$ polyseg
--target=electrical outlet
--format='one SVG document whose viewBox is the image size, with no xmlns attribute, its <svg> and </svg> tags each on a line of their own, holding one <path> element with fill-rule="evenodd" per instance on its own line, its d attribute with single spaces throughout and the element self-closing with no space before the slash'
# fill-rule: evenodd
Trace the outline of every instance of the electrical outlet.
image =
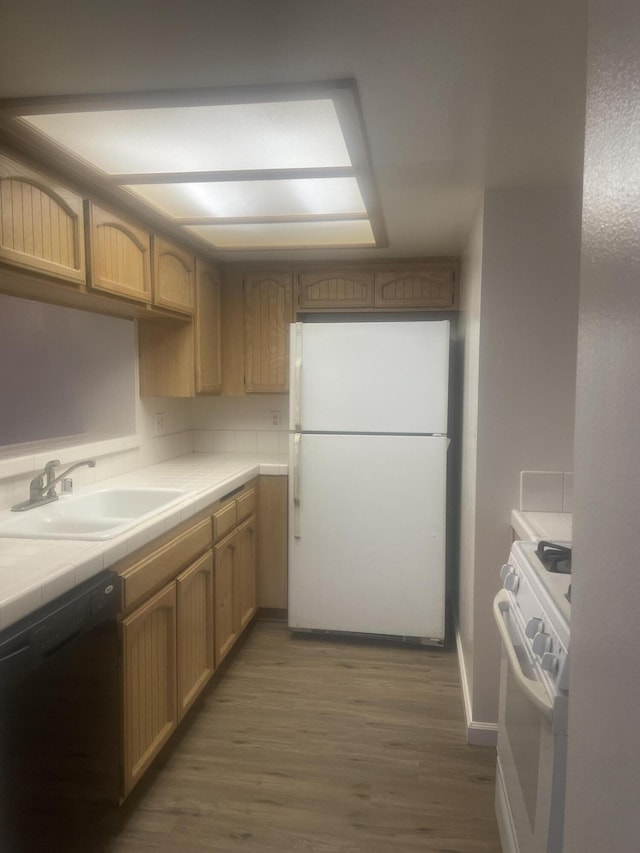
<svg viewBox="0 0 640 853">
<path fill-rule="evenodd" d="M 279 427 L 281 422 L 281 412 L 278 410 L 270 410 L 270 420 L 271 426 L 275 427 Z"/>
<path fill-rule="evenodd" d="M 163 435 L 165 431 L 165 416 L 163 412 L 155 412 L 155 435 Z"/>
</svg>

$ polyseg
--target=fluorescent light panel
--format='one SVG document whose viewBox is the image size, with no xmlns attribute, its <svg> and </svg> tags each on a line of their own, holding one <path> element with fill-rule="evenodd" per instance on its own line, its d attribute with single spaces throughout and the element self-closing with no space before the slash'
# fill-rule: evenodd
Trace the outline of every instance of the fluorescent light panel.
<svg viewBox="0 0 640 853">
<path fill-rule="evenodd" d="M 375 240 L 331 92 L 315 98 L 246 103 L 112 109 L 108 108 L 23 115 L 19 119 L 73 156 L 102 173 L 104 180 L 129 192 L 185 230 L 220 249 L 375 246 Z M 337 169 L 342 175 L 322 177 L 322 169 Z M 228 181 L 220 175 L 209 177 L 209 173 L 233 172 Z M 242 223 L 216 222 L 215 219 L 243 219 Z M 296 177 L 296 170 L 313 170 L 313 174 Z"/>
<path fill-rule="evenodd" d="M 22 119 L 74 154 L 109 174 L 129 174 L 323 167 L 342 167 L 352 165 L 332 99 L 319 99 L 268 103 L 230 104 L 187 107 L 111 110 L 26 116 Z"/>
<path fill-rule="evenodd" d="M 174 218 L 219 217 L 253 217 L 337 214 L 365 214 L 366 211 L 356 178 L 333 178 L 185 183 L 126 185 L 128 189 L 164 214 Z"/>
<path fill-rule="evenodd" d="M 375 240 L 368 220 L 346 220 L 344 221 L 246 224 L 236 225 L 217 225 L 185 226 L 186 230 L 190 231 L 221 249 L 249 249 L 325 247 L 375 246 Z"/>
</svg>

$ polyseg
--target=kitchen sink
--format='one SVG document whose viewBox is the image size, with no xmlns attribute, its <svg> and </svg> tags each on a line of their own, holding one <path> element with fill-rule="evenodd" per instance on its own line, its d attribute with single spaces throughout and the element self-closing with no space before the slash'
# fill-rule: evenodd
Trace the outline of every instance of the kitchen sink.
<svg viewBox="0 0 640 853">
<path fill-rule="evenodd" d="M 156 488 L 113 488 L 81 493 L 70 496 L 62 496 L 57 501 L 19 513 L 8 511 L 0 513 L 0 537 L 16 538 L 100 540 L 110 539 L 184 498 L 187 494 L 185 490 Z"/>
</svg>

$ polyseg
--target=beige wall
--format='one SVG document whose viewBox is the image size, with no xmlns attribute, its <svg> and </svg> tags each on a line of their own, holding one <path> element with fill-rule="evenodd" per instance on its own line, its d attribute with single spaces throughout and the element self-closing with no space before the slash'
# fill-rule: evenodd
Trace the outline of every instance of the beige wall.
<svg viewBox="0 0 640 853">
<path fill-rule="evenodd" d="M 498 571 L 508 554 L 511 539 L 510 510 L 518 505 L 520 470 L 572 470 L 580 235 L 580 191 L 569 188 L 489 190 L 485 192 L 481 249 L 476 231 L 471 239 L 463 279 L 463 304 L 465 311 L 465 415 L 462 444 L 463 452 L 461 551 L 461 591 L 459 605 L 459 634 L 466 672 L 470 739 L 482 742 L 484 728 L 497 722 L 499 642 L 492 618 L 492 600 L 499 586 Z M 477 420 L 473 412 L 477 382 Z M 474 472 L 473 445 L 478 449 Z"/>
<path fill-rule="evenodd" d="M 636 0 L 592 0 L 589 5 L 589 47 L 584 189 L 583 244 L 577 382 L 575 494 L 568 772 L 565 848 L 568 853 L 629 853 L 640 849 L 640 724 L 640 687 L 637 634 L 640 611 L 640 582 L 638 547 L 638 508 L 640 504 L 640 100 L 640 6 Z"/>
</svg>

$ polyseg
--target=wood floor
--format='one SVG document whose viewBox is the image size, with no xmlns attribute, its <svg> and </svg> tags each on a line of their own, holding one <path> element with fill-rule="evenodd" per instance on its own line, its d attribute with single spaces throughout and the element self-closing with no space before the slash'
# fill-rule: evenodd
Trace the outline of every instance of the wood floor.
<svg viewBox="0 0 640 853">
<path fill-rule="evenodd" d="M 283 623 L 257 622 L 222 677 L 211 684 L 159 763 L 120 810 L 90 811 L 78 805 L 36 819 L 31 838 L 15 848 L 2 847 L 2 853 L 35 853 L 40 850 L 85 853 L 203 853 L 298 853 L 500 853 L 493 807 L 495 751 L 466 745 L 455 651 L 309 637 L 292 637 Z"/>
</svg>

